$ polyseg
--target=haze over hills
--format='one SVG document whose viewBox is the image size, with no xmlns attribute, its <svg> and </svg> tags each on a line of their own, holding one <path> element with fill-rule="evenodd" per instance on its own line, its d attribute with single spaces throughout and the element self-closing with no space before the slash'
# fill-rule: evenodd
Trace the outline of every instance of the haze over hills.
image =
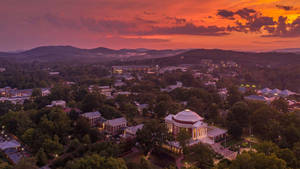
<svg viewBox="0 0 300 169">
<path fill-rule="evenodd" d="M 32 62 L 40 62 L 44 63 L 49 62 L 62 62 L 83 63 L 106 62 L 115 61 L 118 65 L 119 63 L 140 64 L 152 64 L 167 65 L 190 64 L 195 64 L 200 63 L 202 59 L 211 59 L 215 61 L 234 61 L 242 64 L 253 65 L 259 64 L 260 65 L 282 66 L 289 65 L 300 65 L 300 55 L 295 53 L 286 53 L 287 49 L 276 52 L 267 52 L 261 53 L 232 51 L 228 50 L 212 49 L 191 49 L 193 50 L 183 49 L 174 50 L 170 49 L 162 50 L 146 49 L 142 48 L 138 49 L 123 49 L 117 50 L 101 47 L 90 49 L 83 49 L 70 46 L 44 46 L 17 53 L 0 52 L 0 58 L 12 61 L 29 63 Z M 295 48 L 293 51 L 297 51 Z"/>
<path fill-rule="evenodd" d="M 180 54 L 175 56 L 160 58 L 153 59 L 149 60 L 139 61 L 135 62 L 135 64 L 146 64 L 148 63 L 162 65 L 168 65 L 191 64 L 199 64 L 202 59 L 210 59 L 214 61 L 234 61 L 241 64 L 246 65 L 252 66 L 259 65 L 263 66 L 270 65 L 275 67 L 280 66 L 289 66 L 287 65 L 293 66 L 300 65 L 300 55 L 293 53 L 289 53 L 267 52 L 263 53 L 245 52 L 240 52 L 227 50 L 213 49 L 195 49 Z"/>
<path fill-rule="evenodd" d="M 278 49 L 273 51 L 273 52 L 288 53 L 295 53 L 300 54 L 300 48 L 287 48 L 283 49 Z"/>
<path fill-rule="evenodd" d="M 17 53 L 0 52 L 0 57 L 20 62 L 35 62 L 33 61 L 42 62 L 67 62 L 72 61 L 72 62 L 76 61 L 85 62 L 104 62 L 116 60 L 135 60 L 152 58 L 165 57 L 172 56 L 183 52 L 187 50 L 163 50 L 141 49 L 125 49 L 115 50 L 107 48 L 102 47 L 90 49 L 83 49 L 70 46 L 44 46 L 40 47 Z"/>
</svg>

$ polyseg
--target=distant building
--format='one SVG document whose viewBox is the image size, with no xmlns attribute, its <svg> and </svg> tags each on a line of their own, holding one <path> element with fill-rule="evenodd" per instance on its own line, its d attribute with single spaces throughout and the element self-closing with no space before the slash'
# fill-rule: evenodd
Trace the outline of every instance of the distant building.
<svg viewBox="0 0 300 169">
<path fill-rule="evenodd" d="M 104 117 L 103 119 L 100 113 L 100 112 L 96 111 L 97 112 L 88 112 L 80 115 L 83 117 L 87 119 L 88 120 L 91 127 L 95 127 L 101 125 L 104 121 Z"/>
<path fill-rule="evenodd" d="M 54 100 L 56 101 L 52 101 L 50 105 L 47 105 L 47 107 L 59 107 L 66 108 L 66 102 L 63 100 Z"/>
<path fill-rule="evenodd" d="M 99 89 L 101 94 L 106 96 L 107 97 L 111 97 L 112 95 L 112 93 L 113 89 L 109 86 L 99 86 Z"/>
<path fill-rule="evenodd" d="M 183 83 L 178 81 L 177 81 L 175 85 L 170 85 L 166 87 L 168 88 L 162 89 L 161 90 L 161 91 L 165 91 L 170 92 L 177 88 L 179 88 L 183 87 Z"/>
<path fill-rule="evenodd" d="M 112 74 L 117 74 L 132 73 L 136 72 L 137 73 L 149 73 L 149 74 L 153 73 L 157 73 L 159 69 L 159 66 L 155 66 L 139 65 L 128 65 L 126 66 L 112 66 Z"/>
<path fill-rule="evenodd" d="M 18 141 L 14 139 L 10 139 L 10 140 L 1 141 L 0 144 L 0 149 L 8 158 L 10 160 L 15 164 L 17 164 L 21 159 L 24 156 L 22 151 L 20 150 L 21 146 L 21 145 Z M 1 136 L 1 140 L 3 139 Z"/>
<path fill-rule="evenodd" d="M 254 101 L 260 101 L 269 103 L 275 99 L 273 98 L 269 98 L 264 96 L 254 95 L 249 95 L 251 96 L 247 96 L 243 97 L 247 100 Z"/>
<path fill-rule="evenodd" d="M 59 72 L 49 72 L 49 75 L 54 76 L 55 75 L 59 75 L 61 73 Z"/>
<path fill-rule="evenodd" d="M 224 100 L 226 100 L 228 95 L 228 90 L 225 88 L 221 88 L 223 89 L 219 89 L 218 92 L 219 96 Z"/>
<path fill-rule="evenodd" d="M 161 68 L 159 71 L 160 75 L 161 74 L 168 72 L 179 71 L 186 72 L 187 71 L 187 67 L 173 66 L 169 66 L 167 67 Z"/>
<path fill-rule="evenodd" d="M 278 97 L 276 96 L 284 97 L 288 97 L 288 96 L 296 94 L 295 92 L 290 91 L 286 89 L 284 90 L 274 89 L 272 90 L 268 88 L 265 88 L 261 90 L 258 90 L 258 94 L 260 94 L 264 96 L 268 96 L 271 97 L 273 96 Z"/>
<path fill-rule="evenodd" d="M 42 92 L 42 96 L 49 96 L 47 95 L 51 94 L 51 92 L 49 88 L 42 88 L 41 91 Z"/>
<path fill-rule="evenodd" d="M 98 86 L 90 85 L 88 89 L 90 92 L 97 91 L 101 94 L 107 97 L 111 97 L 112 96 L 112 92 L 114 89 L 109 86 Z"/>
<path fill-rule="evenodd" d="M 142 129 L 144 125 L 145 124 L 139 124 L 139 125 L 128 127 L 126 128 L 121 136 L 122 138 L 127 139 L 132 139 L 136 137 L 136 135 L 137 131 Z"/>
<path fill-rule="evenodd" d="M 144 109 L 146 109 L 150 106 L 147 104 L 141 104 L 137 102 L 135 102 L 135 103 L 140 114 L 142 114 Z"/>
<path fill-rule="evenodd" d="M 0 73 L 7 71 L 6 70 L 6 68 L 1 67 L 0 69 Z"/>
<path fill-rule="evenodd" d="M 123 117 L 114 119 L 110 120 L 107 120 L 104 124 L 104 130 L 108 133 L 114 135 L 118 134 L 122 131 L 127 127 L 127 120 Z"/>
<path fill-rule="evenodd" d="M 121 87 L 126 85 L 127 84 L 121 81 L 122 80 L 118 80 L 114 83 L 114 87 Z"/>
<path fill-rule="evenodd" d="M 32 95 L 32 91 L 34 90 L 31 89 L 25 89 L 21 90 L 10 90 L 9 94 L 11 98 L 12 97 L 30 97 Z"/>
</svg>

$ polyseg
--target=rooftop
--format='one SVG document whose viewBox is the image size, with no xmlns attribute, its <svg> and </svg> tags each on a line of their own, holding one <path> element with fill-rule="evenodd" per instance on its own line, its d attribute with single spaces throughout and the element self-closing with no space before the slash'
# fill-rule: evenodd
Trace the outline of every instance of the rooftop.
<svg viewBox="0 0 300 169">
<path fill-rule="evenodd" d="M 186 122 L 190 122 L 194 123 L 198 121 L 202 121 L 203 119 L 202 117 L 197 114 L 197 113 L 192 111 L 188 109 L 185 110 L 178 113 L 174 116 L 173 115 L 173 119 L 178 120 L 176 121 Z"/>
<path fill-rule="evenodd" d="M 117 126 L 124 123 L 127 123 L 127 120 L 123 117 L 119 118 L 113 119 L 112 120 L 108 120 L 106 121 L 106 125 L 115 126 Z"/>
<path fill-rule="evenodd" d="M 97 111 L 95 112 L 88 112 L 81 115 L 82 116 L 89 119 L 99 117 L 101 117 L 101 113 Z"/>
</svg>

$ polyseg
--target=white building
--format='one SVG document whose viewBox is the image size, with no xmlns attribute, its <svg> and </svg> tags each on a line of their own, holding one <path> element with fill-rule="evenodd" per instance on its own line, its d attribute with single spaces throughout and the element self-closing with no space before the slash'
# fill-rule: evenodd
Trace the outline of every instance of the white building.
<svg viewBox="0 0 300 169">
<path fill-rule="evenodd" d="M 142 129 L 144 125 L 145 124 L 139 124 L 139 125 L 128 127 L 126 128 L 121 136 L 122 138 L 127 139 L 132 139 L 136 137 L 136 135 L 137 131 Z"/>
<path fill-rule="evenodd" d="M 103 120 L 102 116 L 101 116 L 100 112 L 96 111 L 97 112 L 88 112 L 80 115 L 85 118 L 89 121 L 91 127 L 96 127 L 97 125 L 101 125 L 100 124 Z"/>
<path fill-rule="evenodd" d="M 177 81 L 175 85 L 170 85 L 166 88 L 165 89 L 161 89 L 162 93 L 163 91 L 170 92 L 174 90 L 174 89 L 183 87 L 183 83 L 178 81 Z"/>
<path fill-rule="evenodd" d="M 127 127 L 127 120 L 123 117 L 114 119 L 110 120 L 107 120 L 104 124 L 104 130 L 108 133 L 114 135 L 118 134 Z"/>
<path fill-rule="evenodd" d="M 66 108 L 66 101 L 62 100 L 54 100 L 56 101 L 52 101 L 51 104 L 46 106 L 47 107 L 59 107 Z"/>
<path fill-rule="evenodd" d="M 227 130 L 220 129 L 216 127 L 210 126 L 209 126 L 203 121 L 204 119 L 195 112 L 192 111 L 188 109 L 185 110 L 180 112 L 175 115 L 171 114 L 166 117 L 165 118 L 165 122 L 170 133 L 171 133 L 176 137 L 179 132 L 183 129 L 191 133 L 191 138 L 188 143 L 187 146 L 191 146 L 200 143 L 204 143 L 212 145 L 213 144 L 217 141 L 224 138 L 227 132 Z M 176 141 L 174 141 L 169 143 L 169 145 L 164 145 L 164 147 L 176 152 L 180 153 L 181 152 L 181 148 L 180 144 Z"/>
<path fill-rule="evenodd" d="M 207 137 L 207 124 L 203 122 L 204 119 L 196 113 L 188 109 L 182 111 L 175 115 L 171 114 L 166 117 L 165 120 L 166 123 L 169 131 L 170 132 L 175 135 L 177 135 L 180 131 L 180 129 L 185 129 L 191 133 L 193 141 L 194 140 L 195 140 Z"/>
<path fill-rule="evenodd" d="M 42 95 L 42 96 L 46 96 L 50 94 L 51 94 L 51 92 L 49 88 L 43 88 L 41 89 Z"/>
</svg>

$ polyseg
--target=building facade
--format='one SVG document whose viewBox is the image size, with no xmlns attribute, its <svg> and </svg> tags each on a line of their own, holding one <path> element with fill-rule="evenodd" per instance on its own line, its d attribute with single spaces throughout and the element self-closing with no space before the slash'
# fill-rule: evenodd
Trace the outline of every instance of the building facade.
<svg viewBox="0 0 300 169">
<path fill-rule="evenodd" d="M 207 137 L 207 124 L 203 122 L 204 119 L 196 113 L 188 109 L 187 109 L 183 111 L 182 111 L 175 115 L 171 114 L 166 117 L 165 120 L 168 130 L 175 136 L 179 133 L 181 129 L 184 129 L 188 131 L 191 135 L 193 140 L 199 140 Z"/>
<path fill-rule="evenodd" d="M 127 126 L 127 120 L 123 117 L 114 119 L 110 120 L 107 120 L 104 124 L 104 128 L 105 132 L 110 133 L 108 134 L 114 135 L 118 134 L 124 130 Z"/>
<path fill-rule="evenodd" d="M 95 127 L 99 125 L 101 125 L 101 123 L 103 119 L 101 115 L 98 111 L 94 112 L 88 112 L 80 115 L 82 116 L 82 117 L 87 119 L 89 122 L 91 127 Z"/>
</svg>

